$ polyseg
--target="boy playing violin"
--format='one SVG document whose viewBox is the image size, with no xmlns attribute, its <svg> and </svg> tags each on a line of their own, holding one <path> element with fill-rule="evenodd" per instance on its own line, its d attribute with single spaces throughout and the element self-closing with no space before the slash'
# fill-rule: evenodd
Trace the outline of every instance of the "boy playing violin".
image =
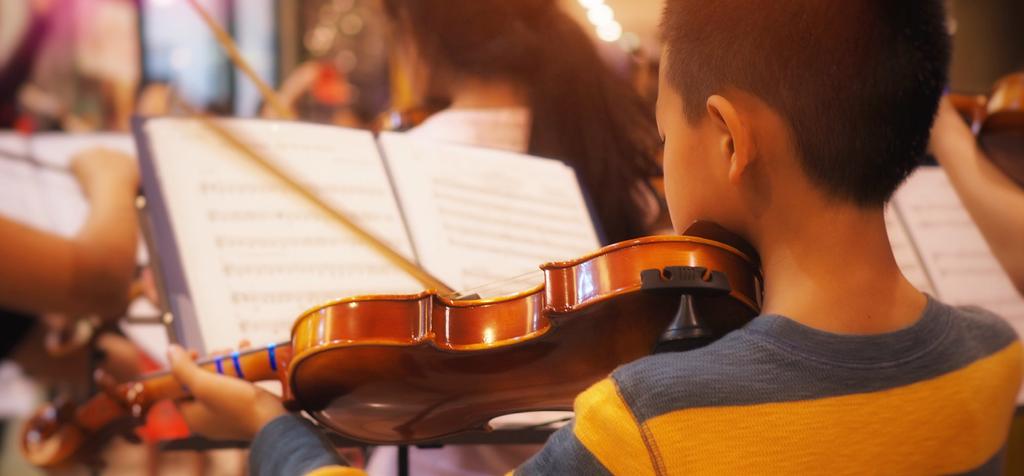
<svg viewBox="0 0 1024 476">
<path fill-rule="evenodd" d="M 517 470 L 517 474 L 816 473 L 999 473 L 1022 371 L 1020 343 L 1012 329 L 995 315 L 977 308 L 953 308 L 919 292 L 903 277 L 892 254 L 883 217 L 884 203 L 922 157 L 947 71 L 950 50 L 940 1 L 849 0 L 845 1 L 668 0 L 663 17 L 664 50 L 657 123 L 665 141 L 666 194 L 677 231 L 698 219 L 712 220 L 744 236 L 760 251 L 766 286 L 763 313 L 745 327 L 700 350 L 649 356 L 620 368 L 576 398 L 574 421 L 552 436 L 542 451 Z M 217 421 L 220 436 L 254 436 L 251 471 L 256 474 L 349 474 L 313 427 L 286 413 L 275 398 L 246 383 L 199 370 L 179 348 L 170 350 L 175 374 L 198 398 L 185 412 L 201 432 Z"/>
</svg>

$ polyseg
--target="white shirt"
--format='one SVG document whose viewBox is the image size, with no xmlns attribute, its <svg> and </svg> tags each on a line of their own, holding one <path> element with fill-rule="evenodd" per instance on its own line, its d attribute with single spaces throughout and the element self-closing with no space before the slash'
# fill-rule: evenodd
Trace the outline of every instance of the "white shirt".
<svg viewBox="0 0 1024 476">
<path fill-rule="evenodd" d="M 497 149 L 520 153 L 525 153 L 529 147 L 530 113 L 527 108 L 494 108 L 492 109 L 446 109 L 431 116 L 422 123 L 406 133 L 414 137 L 473 146 Z"/>
</svg>

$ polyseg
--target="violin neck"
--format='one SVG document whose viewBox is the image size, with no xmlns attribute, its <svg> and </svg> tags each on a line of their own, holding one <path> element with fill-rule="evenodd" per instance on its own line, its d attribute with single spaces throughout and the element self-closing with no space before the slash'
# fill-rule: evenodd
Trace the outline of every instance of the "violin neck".
<svg viewBox="0 0 1024 476">
<path fill-rule="evenodd" d="M 291 342 L 282 342 L 255 349 L 251 349 L 201 360 L 198 364 L 204 370 L 253 382 L 275 380 L 282 381 L 292 354 Z M 161 400 L 186 398 L 190 393 L 168 372 L 162 372 L 135 382 L 120 385 L 117 390 L 118 395 L 132 414 L 138 416 L 155 403 Z"/>
</svg>

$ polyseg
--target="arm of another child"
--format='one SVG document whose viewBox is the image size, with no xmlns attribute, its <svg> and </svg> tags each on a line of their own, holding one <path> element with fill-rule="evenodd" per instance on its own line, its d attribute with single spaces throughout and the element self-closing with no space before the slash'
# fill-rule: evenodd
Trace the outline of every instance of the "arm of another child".
<svg viewBox="0 0 1024 476">
<path fill-rule="evenodd" d="M 1020 242 L 1024 229 L 1024 190 L 988 160 L 968 128 L 948 99 L 943 98 L 932 131 L 929 149 L 945 170 L 964 205 L 982 233 L 997 258 L 1019 291 L 1024 294 L 1024 247 Z"/>
<path fill-rule="evenodd" d="M 72 169 L 90 203 L 90 211 L 84 225 L 74 237 L 66 238 L 31 228 L 0 217 L 0 292 L 0 307 L 33 313 L 56 312 L 74 315 L 92 313 L 116 316 L 127 305 L 129 290 L 135 267 L 138 227 L 133 203 L 139 180 L 137 167 L 132 158 L 113 150 L 93 149 L 78 155 L 72 163 Z"/>
</svg>

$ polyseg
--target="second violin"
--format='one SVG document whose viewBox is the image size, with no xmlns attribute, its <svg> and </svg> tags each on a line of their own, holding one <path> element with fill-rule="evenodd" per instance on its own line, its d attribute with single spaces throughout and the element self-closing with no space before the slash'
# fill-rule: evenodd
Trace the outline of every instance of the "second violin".
<svg viewBox="0 0 1024 476">
<path fill-rule="evenodd" d="M 1018 72 L 1002 77 L 996 82 L 990 97 L 952 94 L 949 97 L 954 106 L 971 127 L 978 139 L 979 144 L 985 151 L 992 162 L 1020 185 L 1024 187 L 1024 72 Z"/>
</svg>

